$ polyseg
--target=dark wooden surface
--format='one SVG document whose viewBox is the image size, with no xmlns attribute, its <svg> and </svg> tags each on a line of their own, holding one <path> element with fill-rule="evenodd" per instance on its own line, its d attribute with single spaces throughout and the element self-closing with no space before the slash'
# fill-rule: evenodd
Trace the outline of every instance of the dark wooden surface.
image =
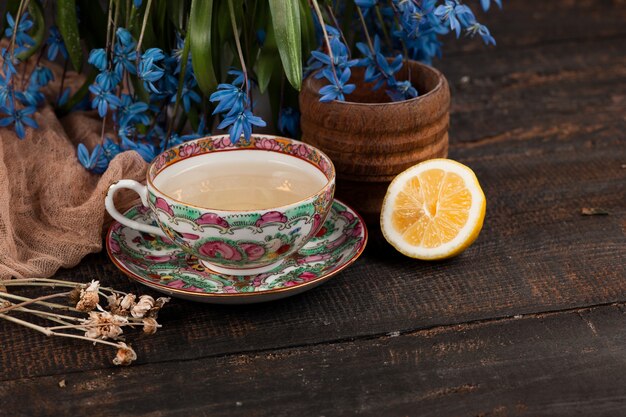
<svg viewBox="0 0 626 417">
<path fill-rule="evenodd" d="M 110 364 L 111 350 L 68 341 L 50 339 L 6 322 L 0 322 L 0 416 L 87 415 L 333 416 L 337 415 L 418 416 L 626 416 L 626 70 L 626 3 L 622 1 L 563 0 L 559 1 L 510 1 L 484 19 L 498 40 L 498 48 L 485 49 L 476 42 L 449 43 L 444 61 L 436 65 L 447 75 L 452 91 L 450 156 L 474 168 L 488 198 L 485 226 L 476 243 L 457 259 L 434 263 L 410 260 L 393 251 L 375 232 L 363 257 L 349 269 L 317 289 L 283 301 L 243 307 L 222 307 L 174 300 L 161 314 L 162 327 L 156 335 L 131 339 L 140 359 L 130 368 L 115 368 Z M 101 253 L 87 257 L 77 268 L 59 272 L 58 276 L 82 281 L 93 279 L 128 290 L 149 292 L 128 281 Z M 582 216 L 582 207 L 605 208 L 609 216 Z"/>
</svg>

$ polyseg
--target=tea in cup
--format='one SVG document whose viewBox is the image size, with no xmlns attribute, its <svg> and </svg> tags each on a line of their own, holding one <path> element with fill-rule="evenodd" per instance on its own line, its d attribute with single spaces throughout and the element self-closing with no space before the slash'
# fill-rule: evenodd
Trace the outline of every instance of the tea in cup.
<svg viewBox="0 0 626 417">
<path fill-rule="evenodd" d="M 166 237 L 186 252 L 195 256 L 207 267 L 215 272 L 233 275 L 250 275 L 272 270 L 287 257 L 296 252 L 320 230 L 332 206 L 335 183 L 335 171 L 331 161 L 323 152 L 307 144 L 292 139 L 263 135 L 252 135 L 249 140 L 243 139 L 232 145 L 228 135 L 197 139 L 167 150 L 156 158 L 147 171 L 146 186 L 132 180 L 121 180 L 111 185 L 105 200 L 106 210 L 120 223 L 140 231 Z M 113 198 L 118 189 L 129 188 L 138 193 L 144 206 L 149 207 L 158 226 L 147 225 L 124 217 L 114 206 Z"/>
</svg>

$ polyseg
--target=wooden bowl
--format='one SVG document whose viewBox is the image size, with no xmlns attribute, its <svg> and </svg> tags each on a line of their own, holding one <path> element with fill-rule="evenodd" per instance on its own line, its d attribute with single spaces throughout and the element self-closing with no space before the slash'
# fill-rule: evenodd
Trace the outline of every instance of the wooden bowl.
<svg viewBox="0 0 626 417">
<path fill-rule="evenodd" d="M 369 224 L 378 222 L 382 200 L 389 182 L 399 173 L 417 163 L 428 159 L 446 157 L 448 149 L 448 138 L 450 95 L 447 80 L 438 70 L 415 61 L 407 61 L 396 77 L 401 80 L 410 79 L 420 94 L 417 98 L 391 103 L 383 88 L 372 92 L 373 85 L 363 82 L 364 68 L 353 68 L 351 82 L 357 85 L 355 92 L 345 98 L 351 101 L 323 103 L 319 102 L 319 89 L 327 82 L 323 79 L 305 78 L 299 98 L 301 117 L 302 140 L 319 148 L 329 155 L 337 170 L 337 196 L 355 207 Z"/>
</svg>

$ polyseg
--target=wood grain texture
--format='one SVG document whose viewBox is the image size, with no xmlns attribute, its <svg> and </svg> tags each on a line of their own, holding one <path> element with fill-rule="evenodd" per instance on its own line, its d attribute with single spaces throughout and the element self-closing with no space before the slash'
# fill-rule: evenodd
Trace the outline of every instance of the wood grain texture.
<svg viewBox="0 0 626 417">
<path fill-rule="evenodd" d="M 165 327 L 153 337 L 136 341 L 140 362 L 195 358 L 200 356 L 290 346 L 374 335 L 396 330 L 403 331 L 438 325 L 626 300 L 626 209 L 624 205 L 626 170 L 620 167 L 626 157 L 622 141 L 608 130 L 597 134 L 593 148 L 585 148 L 586 136 L 575 136 L 566 142 L 546 142 L 542 137 L 526 141 L 524 147 L 513 141 L 509 153 L 505 144 L 498 145 L 504 156 L 480 155 L 472 148 L 462 150 L 466 154 L 461 160 L 469 164 L 481 179 L 488 201 L 485 227 L 475 244 L 458 258 L 438 263 L 419 262 L 403 257 L 377 238 L 373 238 L 362 260 L 323 286 L 300 296 L 269 304 L 235 308 L 210 306 L 177 301 L 163 311 L 162 317 Z M 0 327 L 4 349 L 0 353 L 0 380 L 105 366 L 111 352 L 56 340 L 45 340 L 46 355 L 32 357 L 31 346 L 42 346 L 45 337 L 3 322 Z M 93 279 L 127 288 L 126 279 L 101 255 L 87 260 L 83 266 L 61 275 Z M 612 213 L 607 216 L 581 216 L 580 208 L 600 206 Z M 561 145 L 564 149 L 554 152 Z"/>
<path fill-rule="evenodd" d="M 203 358 L 193 361 L 180 361 L 28 379 L 5 382 L 0 387 L 3 411 L 12 416 L 59 415 L 111 416 L 111 409 L 119 416 L 151 415 L 233 416 L 473 416 L 617 416 L 626 414 L 626 350 L 626 315 L 622 304 L 591 309 L 437 328 L 399 335 L 393 334 L 350 342 L 321 344 L 306 347 Z M 65 380 L 66 388 L 58 387 L 59 380 Z"/>
<path fill-rule="evenodd" d="M 112 414 L 183 415 L 364 415 L 571 416 L 615 416 L 625 414 L 624 305 L 542 316 L 535 313 L 626 301 L 626 73 L 626 9 L 624 1 L 563 0 L 544 2 L 505 2 L 505 12 L 494 11 L 483 20 L 497 37 L 499 47 L 486 50 L 479 42 L 451 43 L 440 66 L 453 89 L 449 155 L 476 170 L 488 200 L 486 224 L 476 243 L 457 259 L 435 263 L 416 262 L 403 257 L 374 235 L 362 259 L 325 285 L 294 298 L 263 305 L 232 308 L 173 301 L 162 313 L 163 328 L 153 337 L 129 337 L 139 356 L 138 365 L 124 370 L 111 368 L 112 351 L 46 337 L 0 321 L 0 415 L 96 415 L 94 404 Z M 59 273 L 60 277 L 84 281 L 95 279 L 128 290 L 150 292 L 129 281 L 101 254 L 90 256 L 77 268 Z M 582 207 L 604 208 L 608 216 L 582 216 Z M 69 386 L 64 391 L 55 384 L 65 378 Z M 508 319 L 519 314 L 532 317 Z"/>
</svg>

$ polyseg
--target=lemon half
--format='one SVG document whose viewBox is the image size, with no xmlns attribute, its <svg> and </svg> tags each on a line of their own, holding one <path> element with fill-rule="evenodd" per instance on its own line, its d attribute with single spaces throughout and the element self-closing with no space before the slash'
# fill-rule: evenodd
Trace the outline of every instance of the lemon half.
<svg viewBox="0 0 626 417">
<path fill-rule="evenodd" d="M 455 161 L 447 159 L 435 159 L 422 162 L 399 174 L 391 183 L 384 198 L 381 214 L 381 228 L 385 239 L 400 252 L 412 258 L 427 260 L 445 259 L 459 254 L 473 243 L 481 231 L 486 211 L 486 199 L 474 172 L 468 167 Z"/>
</svg>

